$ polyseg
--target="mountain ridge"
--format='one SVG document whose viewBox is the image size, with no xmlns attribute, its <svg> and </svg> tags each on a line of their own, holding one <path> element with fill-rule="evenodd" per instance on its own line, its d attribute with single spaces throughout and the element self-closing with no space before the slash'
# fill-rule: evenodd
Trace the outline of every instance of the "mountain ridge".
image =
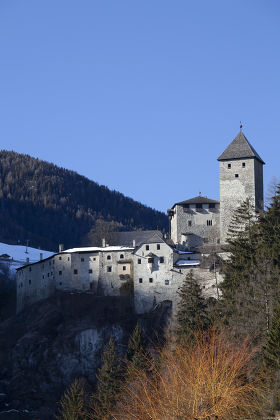
<svg viewBox="0 0 280 420">
<path fill-rule="evenodd" d="M 119 192 L 99 184 L 72 170 L 62 168 L 54 164 L 31 156 L 27 154 L 22 154 L 12 151 L 0 150 L 0 215 L 2 222 L 0 226 L 0 241 L 4 242 L 25 243 L 27 239 L 33 246 L 53 250 L 57 250 L 58 243 L 64 243 L 66 247 L 80 246 L 85 244 L 89 234 L 100 221 L 108 222 L 115 230 L 159 229 L 164 231 L 168 231 L 168 219 L 165 214 L 142 204 L 130 198 Z"/>
</svg>

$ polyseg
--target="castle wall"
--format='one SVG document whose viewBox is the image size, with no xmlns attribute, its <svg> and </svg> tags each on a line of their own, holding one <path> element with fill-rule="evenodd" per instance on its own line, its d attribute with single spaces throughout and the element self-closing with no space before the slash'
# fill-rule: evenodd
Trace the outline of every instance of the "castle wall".
<svg viewBox="0 0 280 420">
<path fill-rule="evenodd" d="M 24 307 L 42 299 L 46 299 L 54 293 L 55 287 L 53 264 L 53 258 L 31 265 L 27 266 L 20 270 L 17 274 L 17 280 L 16 284 L 17 290 L 17 312 L 21 311 Z"/>
<path fill-rule="evenodd" d="M 256 203 L 256 190 L 259 198 L 262 196 L 262 165 L 254 159 L 246 159 L 240 159 L 220 161 L 220 212 L 221 234 L 221 241 L 225 243 L 230 222 L 235 211 L 246 199 L 249 199 L 251 205 L 255 207 Z M 257 173 L 257 178 L 255 184 L 255 173 Z"/>
<path fill-rule="evenodd" d="M 134 253 L 134 305 L 137 313 L 143 313 L 152 309 L 156 304 L 165 300 L 172 300 L 171 290 L 173 261 L 173 250 L 165 243 L 152 243 L 150 244 L 144 244 L 137 249 Z M 154 254 L 154 260 L 153 264 L 149 263 L 149 259 L 148 255 L 151 253 Z M 160 262 L 160 258 L 164 257 L 164 262 Z M 145 249 L 148 245 L 149 249 Z"/>
<path fill-rule="evenodd" d="M 104 251 L 100 253 L 99 272 L 98 286 L 97 293 L 100 295 L 116 296 L 120 295 L 120 289 L 121 285 L 129 279 L 133 275 L 132 264 L 132 258 L 131 251 Z"/>
<path fill-rule="evenodd" d="M 215 209 L 209 208 L 209 204 L 203 204 L 201 209 L 197 209 L 195 204 L 190 204 L 187 208 L 182 205 L 177 204 L 174 208 L 174 214 L 171 219 L 171 230 L 172 229 L 171 237 L 174 243 L 184 244 L 189 247 L 195 247 L 203 245 L 203 243 L 215 243 L 219 242 L 220 236 L 220 223 L 219 206 L 217 203 Z"/>
</svg>

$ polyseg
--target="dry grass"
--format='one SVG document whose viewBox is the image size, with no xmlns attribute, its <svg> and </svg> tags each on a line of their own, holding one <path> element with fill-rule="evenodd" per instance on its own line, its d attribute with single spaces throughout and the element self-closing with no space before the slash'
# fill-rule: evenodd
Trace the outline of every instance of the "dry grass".
<svg viewBox="0 0 280 420">
<path fill-rule="evenodd" d="M 249 381 L 247 377 L 248 364 L 254 355 L 254 350 L 250 351 L 246 341 L 238 346 L 232 347 L 222 335 L 217 335 L 214 331 L 207 334 L 197 334 L 194 344 L 187 346 L 177 345 L 172 349 L 165 349 L 161 356 L 161 368 L 155 370 L 150 375 L 140 371 L 136 381 L 126 384 L 124 392 L 112 417 L 116 420 L 208 420 L 216 419 L 227 420 L 250 418 L 256 419 L 262 412 L 262 407 L 266 391 L 260 378 Z"/>
</svg>

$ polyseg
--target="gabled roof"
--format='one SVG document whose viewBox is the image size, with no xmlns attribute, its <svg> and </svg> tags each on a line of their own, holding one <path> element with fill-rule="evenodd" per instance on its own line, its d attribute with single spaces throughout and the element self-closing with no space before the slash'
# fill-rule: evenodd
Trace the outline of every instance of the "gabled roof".
<svg viewBox="0 0 280 420">
<path fill-rule="evenodd" d="M 174 208 L 175 205 L 195 204 L 219 204 L 219 201 L 214 200 L 207 197 L 202 196 L 198 196 L 181 202 L 175 203 L 172 208 Z"/>
<path fill-rule="evenodd" d="M 149 230 L 147 231 L 138 231 L 116 232 L 109 232 L 107 241 L 110 245 L 114 245 L 129 246 L 129 247 L 133 246 L 133 240 L 135 240 L 135 245 L 137 246 L 145 242 L 146 244 L 148 239 L 149 240 L 155 234 L 162 238 L 162 232 L 161 232 L 157 230 Z M 156 242 L 160 242 L 159 238 Z M 104 237 L 107 239 L 105 233 Z"/>
<path fill-rule="evenodd" d="M 265 164 L 265 162 L 264 162 L 256 151 L 249 142 L 245 136 L 242 131 L 240 131 L 233 141 L 230 144 L 220 156 L 219 155 L 218 161 L 227 160 L 239 159 L 246 158 L 255 158 L 261 162 L 261 163 Z"/>
</svg>

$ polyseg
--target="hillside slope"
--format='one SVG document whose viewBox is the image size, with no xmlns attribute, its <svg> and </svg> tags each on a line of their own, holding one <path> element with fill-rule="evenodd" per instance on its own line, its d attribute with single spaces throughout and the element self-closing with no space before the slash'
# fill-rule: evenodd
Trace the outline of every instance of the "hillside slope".
<svg viewBox="0 0 280 420">
<path fill-rule="evenodd" d="M 24 243 L 28 238 L 32 246 L 53 250 L 57 250 L 58 243 L 64 243 L 66 247 L 83 245 L 86 236 L 93 227 L 96 221 L 101 218 L 107 221 L 114 221 L 121 230 L 146 229 L 168 230 L 168 218 L 164 213 L 157 211 L 131 199 L 118 192 L 110 190 L 72 171 L 57 167 L 53 164 L 23 154 L 7 151 L 0 151 L 0 241 L 14 243 Z"/>
</svg>

